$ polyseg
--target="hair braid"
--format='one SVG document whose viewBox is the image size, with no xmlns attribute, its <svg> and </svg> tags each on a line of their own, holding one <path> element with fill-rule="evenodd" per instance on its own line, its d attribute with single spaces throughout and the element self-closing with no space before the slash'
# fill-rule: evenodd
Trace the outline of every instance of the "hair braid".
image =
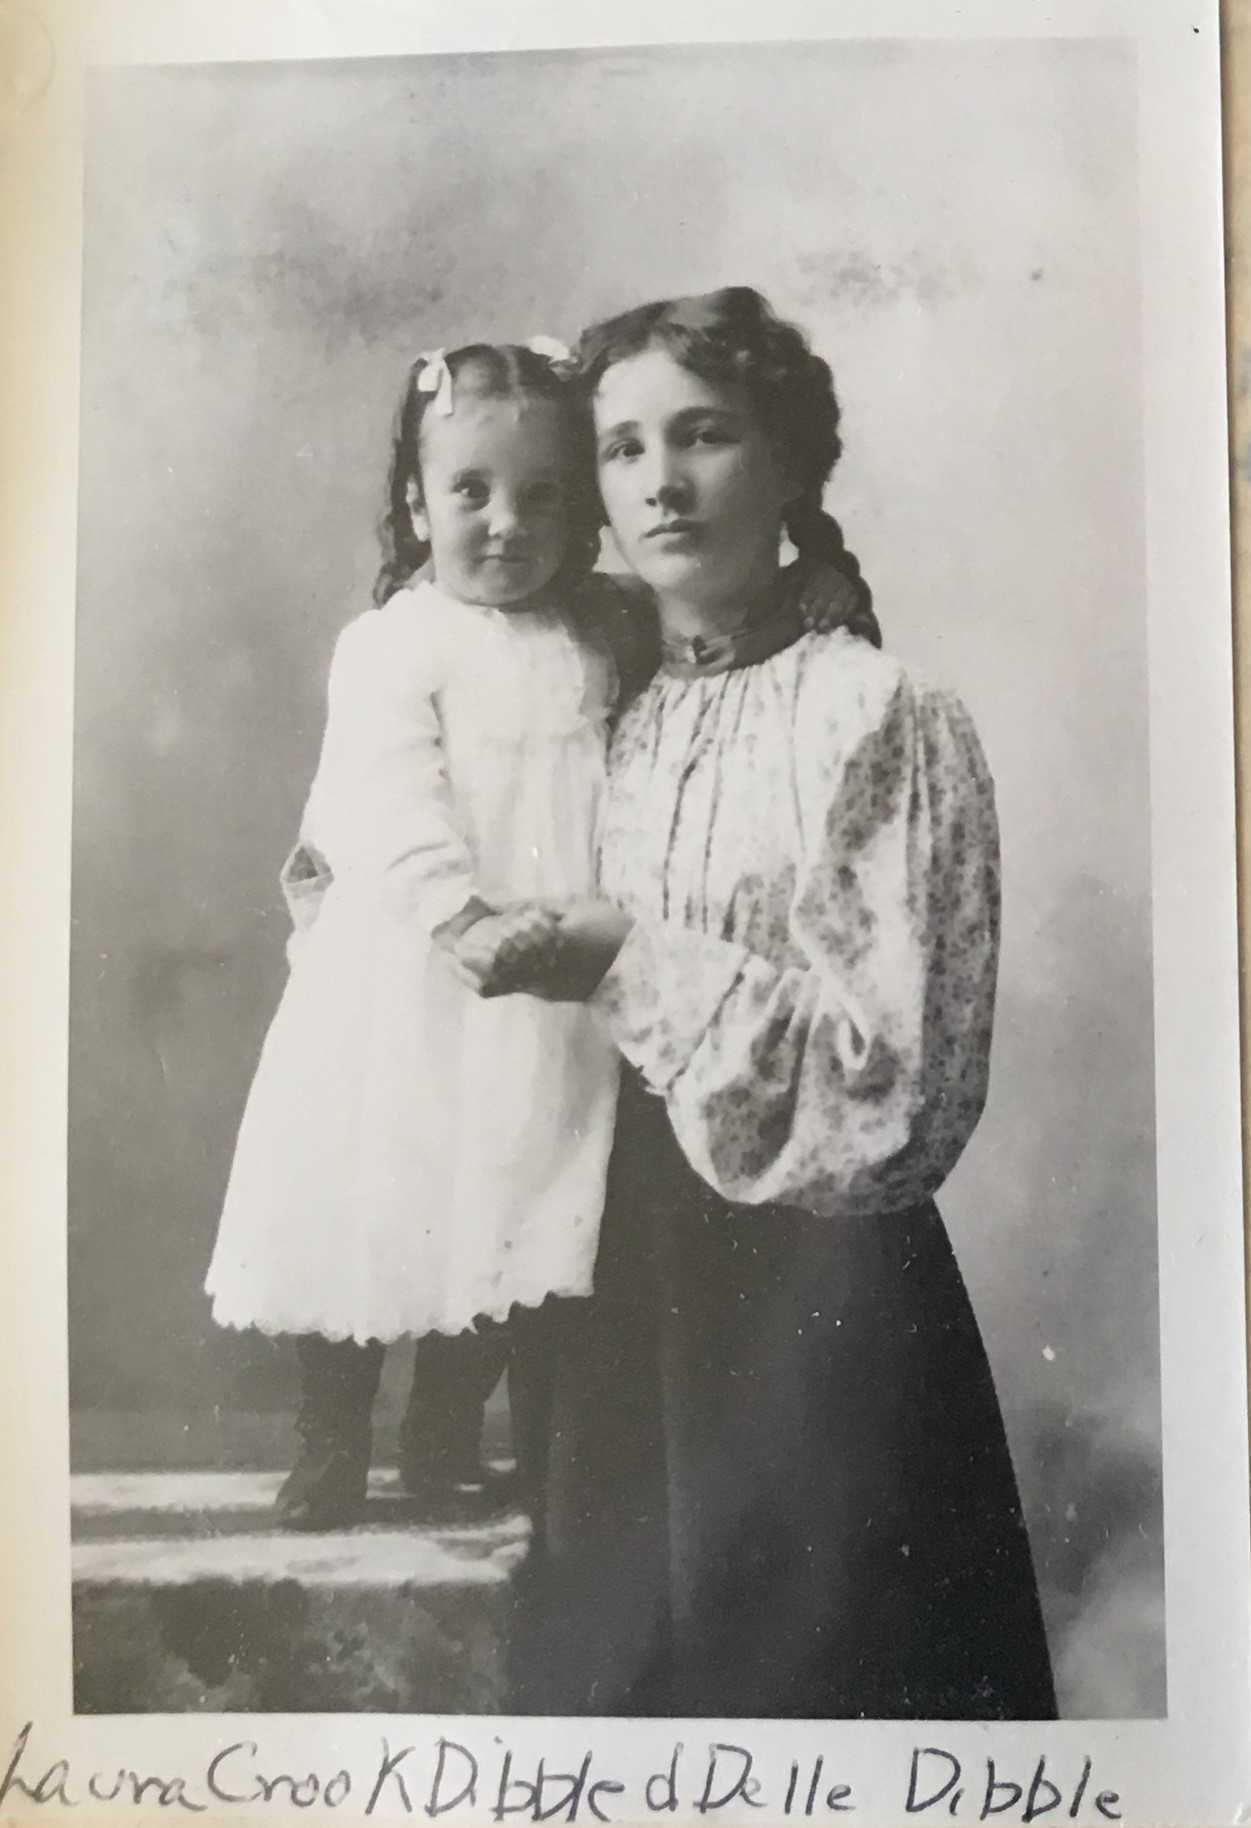
<svg viewBox="0 0 1251 1828">
<path fill-rule="evenodd" d="M 847 548 L 840 523 L 823 509 L 821 490 L 806 491 L 788 505 L 784 512 L 783 522 L 787 535 L 801 559 L 809 559 L 835 568 L 856 587 L 857 602 L 851 625 L 855 632 L 879 648 L 882 641 L 880 628 L 873 607 L 872 591 L 863 576 L 858 558 Z"/>
</svg>

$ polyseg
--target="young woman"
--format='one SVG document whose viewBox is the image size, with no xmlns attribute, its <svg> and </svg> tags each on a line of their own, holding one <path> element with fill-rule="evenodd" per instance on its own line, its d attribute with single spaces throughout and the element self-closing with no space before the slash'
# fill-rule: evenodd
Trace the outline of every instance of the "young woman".
<svg viewBox="0 0 1251 1828">
<path fill-rule="evenodd" d="M 781 536 L 841 548 L 821 495 L 841 445 L 830 370 L 754 291 L 738 289 L 646 306 L 586 332 L 579 352 L 596 422 L 601 496 L 619 548 L 659 601 L 664 663 L 622 717 L 612 743 L 600 873 L 602 896 L 566 910 L 552 951 L 523 980 L 534 995 L 592 1002 L 627 1062 L 591 1299 L 549 1305 L 546 1348 L 556 1381 L 542 1528 L 519 1600 L 516 1707 L 534 1712 L 719 1716 L 1043 1718 L 1056 1706 L 1031 1557 L 993 1383 L 959 1270 L 933 1198 L 972 1134 L 985 1100 L 997 961 L 999 869 L 992 782 L 961 705 L 846 632 L 807 632 L 778 592 Z M 488 947 L 471 958 L 485 995 L 518 983 L 495 974 Z"/>
</svg>

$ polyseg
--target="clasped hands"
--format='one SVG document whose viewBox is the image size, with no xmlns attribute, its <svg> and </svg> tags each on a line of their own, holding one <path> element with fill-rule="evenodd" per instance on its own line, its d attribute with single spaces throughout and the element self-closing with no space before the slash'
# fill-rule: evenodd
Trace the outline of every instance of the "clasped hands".
<svg viewBox="0 0 1251 1828">
<path fill-rule="evenodd" d="M 473 903 L 468 923 L 460 916 L 436 932 L 435 938 L 446 951 L 456 976 L 476 994 L 484 998 L 523 993 L 554 1001 L 584 1002 L 594 991 L 613 962 L 631 927 L 630 918 L 608 901 L 588 897 L 559 902 L 522 902 L 498 908 Z"/>
</svg>

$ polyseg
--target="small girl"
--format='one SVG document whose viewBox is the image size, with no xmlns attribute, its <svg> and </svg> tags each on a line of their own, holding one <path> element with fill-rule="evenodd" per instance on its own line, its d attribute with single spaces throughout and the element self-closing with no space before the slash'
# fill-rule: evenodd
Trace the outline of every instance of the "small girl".
<svg viewBox="0 0 1251 1828">
<path fill-rule="evenodd" d="M 266 1041 L 244 1115 L 207 1286 L 219 1324 L 299 1335 L 301 1456 L 277 1498 L 280 1519 L 301 1528 L 349 1522 L 363 1504 L 383 1343 L 407 1335 L 459 1335 L 555 1296 L 589 1294 L 615 1109 L 617 1062 L 612 1045 L 583 1005 L 475 996 L 460 979 L 454 950 L 468 930 L 497 956 L 539 945 L 557 924 L 546 904 L 592 893 L 608 719 L 618 693 L 626 601 L 611 581 L 592 578 L 600 520 L 587 418 L 561 346 L 540 338 L 531 346 L 477 344 L 418 357 L 407 380 L 392 451 L 387 553 L 372 609 L 343 630 L 331 665 L 326 732 L 288 888 L 297 922 L 288 983 Z M 861 598 L 854 579 L 825 570 L 810 594 L 825 620 L 853 615 Z"/>
</svg>

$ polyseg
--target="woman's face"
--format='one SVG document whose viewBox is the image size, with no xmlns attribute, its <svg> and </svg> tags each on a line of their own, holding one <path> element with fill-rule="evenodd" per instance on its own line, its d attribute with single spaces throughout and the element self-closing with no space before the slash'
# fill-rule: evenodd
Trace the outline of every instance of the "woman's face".
<svg viewBox="0 0 1251 1828">
<path fill-rule="evenodd" d="M 782 507 L 796 491 L 741 387 L 710 382 L 683 367 L 662 349 L 652 347 L 605 370 L 594 398 L 599 483 L 605 509 L 623 559 L 662 598 L 715 606 L 767 587 L 777 570 Z"/>
</svg>

